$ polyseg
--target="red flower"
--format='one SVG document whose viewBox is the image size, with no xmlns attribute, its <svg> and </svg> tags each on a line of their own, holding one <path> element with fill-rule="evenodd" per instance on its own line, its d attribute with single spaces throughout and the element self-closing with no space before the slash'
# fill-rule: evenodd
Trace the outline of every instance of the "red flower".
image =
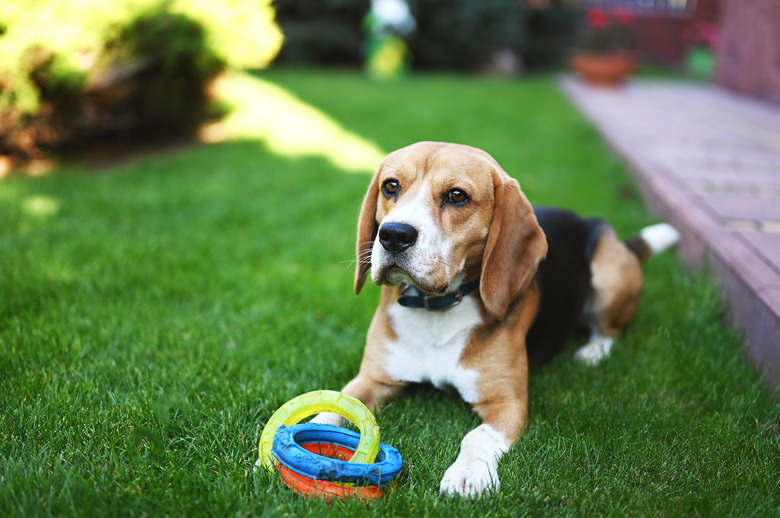
<svg viewBox="0 0 780 518">
<path fill-rule="evenodd" d="M 696 22 L 683 32 L 682 38 L 683 42 L 686 46 L 697 46 L 714 47 L 717 41 L 717 28 L 715 24 L 711 22 L 703 21 L 701 22 Z"/>
<path fill-rule="evenodd" d="M 618 24 L 626 26 L 632 24 L 634 20 L 634 15 L 632 11 L 628 8 L 622 6 L 618 6 L 614 8 L 613 13 L 614 17 Z"/>
<path fill-rule="evenodd" d="M 609 26 L 610 22 L 609 15 L 604 9 L 593 8 L 588 11 L 586 17 L 588 24 L 593 27 L 599 29 L 603 29 Z"/>
<path fill-rule="evenodd" d="M 699 32 L 704 42 L 710 46 L 714 46 L 717 41 L 717 28 L 715 24 L 711 22 L 700 22 Z"/>
</svg>

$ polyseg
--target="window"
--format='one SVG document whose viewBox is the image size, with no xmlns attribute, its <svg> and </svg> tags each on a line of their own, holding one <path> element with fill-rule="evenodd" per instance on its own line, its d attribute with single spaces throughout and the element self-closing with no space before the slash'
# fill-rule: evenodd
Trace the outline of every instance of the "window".
<svg viewBox="0 0 780 518">
<path fill-rule="evenodd" d="M 676 16 L 685 15 L 694 12 L 696 0 L 564 0 L 565 3 L 573 7 L 578 6 L 588 8 L 595 7 L 608 8 L 619 7 L 625 7 L 637 14 L 676 15 Z"/>
</svg>

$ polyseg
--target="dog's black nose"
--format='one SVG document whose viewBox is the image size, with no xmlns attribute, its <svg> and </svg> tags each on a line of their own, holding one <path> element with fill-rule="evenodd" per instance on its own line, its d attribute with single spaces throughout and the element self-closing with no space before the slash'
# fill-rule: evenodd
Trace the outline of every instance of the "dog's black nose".
<svg viewBox="0 0 780 518">
<path fill-rule="evenodd" d="M 381 244 L 387 251 L 398 254 L 403 252 L 414 244 L 418 237 L 418 230 L 410 224 L 389 222 L 382 224 L 378 232 L 379 240 Z"/>
</svg>

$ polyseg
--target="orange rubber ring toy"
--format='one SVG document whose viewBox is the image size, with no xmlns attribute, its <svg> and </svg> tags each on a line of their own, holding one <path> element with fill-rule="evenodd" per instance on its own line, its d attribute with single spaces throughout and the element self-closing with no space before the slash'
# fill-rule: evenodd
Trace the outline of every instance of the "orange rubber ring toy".
<svg viewBox="0 0 780 518">
<path fill-rule="evenodd" d="M 384 494 L 386 488 L 377 486 L 357 486 L 349 484 L 312 479 L 287 468 L 277 461 L 276 467 L 284 483 L 296 493 L 305 496 L 311 496 L 323 499 L 329 503 L 333 498 L 344 499 L 354 497 L 364 500 L 370 500 L 379 498 Z M 353 456 L 354 451 L 341 446 L 325 443 L 311 443 L 302 445 L 303 448 L 318 455 L 348 460 Z"/>
</svg>

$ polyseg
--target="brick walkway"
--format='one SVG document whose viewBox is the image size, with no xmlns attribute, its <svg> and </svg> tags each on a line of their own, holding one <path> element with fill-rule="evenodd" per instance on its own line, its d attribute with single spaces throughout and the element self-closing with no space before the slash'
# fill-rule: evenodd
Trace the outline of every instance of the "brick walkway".
<svg viewBox="0 0 780 518">
<path fill-rule="evenodd" d="M 733 322 L 742 332 L 747 344 L 747 354 L 766 372 L 768 385 L 780 388 L 780 106 L 742 97 L 710 85 L 681 82 L 637 80 L 620 89 L 601 89 L 589 87 L 569 76 L 559 84 L 569 98 L 595 125 L 615 152 L 627 162 L 649 209 L 679 229 L 682 237 L 678 253 L 693 268 L 708 264 L 720 279 Z"/>
</svg>

